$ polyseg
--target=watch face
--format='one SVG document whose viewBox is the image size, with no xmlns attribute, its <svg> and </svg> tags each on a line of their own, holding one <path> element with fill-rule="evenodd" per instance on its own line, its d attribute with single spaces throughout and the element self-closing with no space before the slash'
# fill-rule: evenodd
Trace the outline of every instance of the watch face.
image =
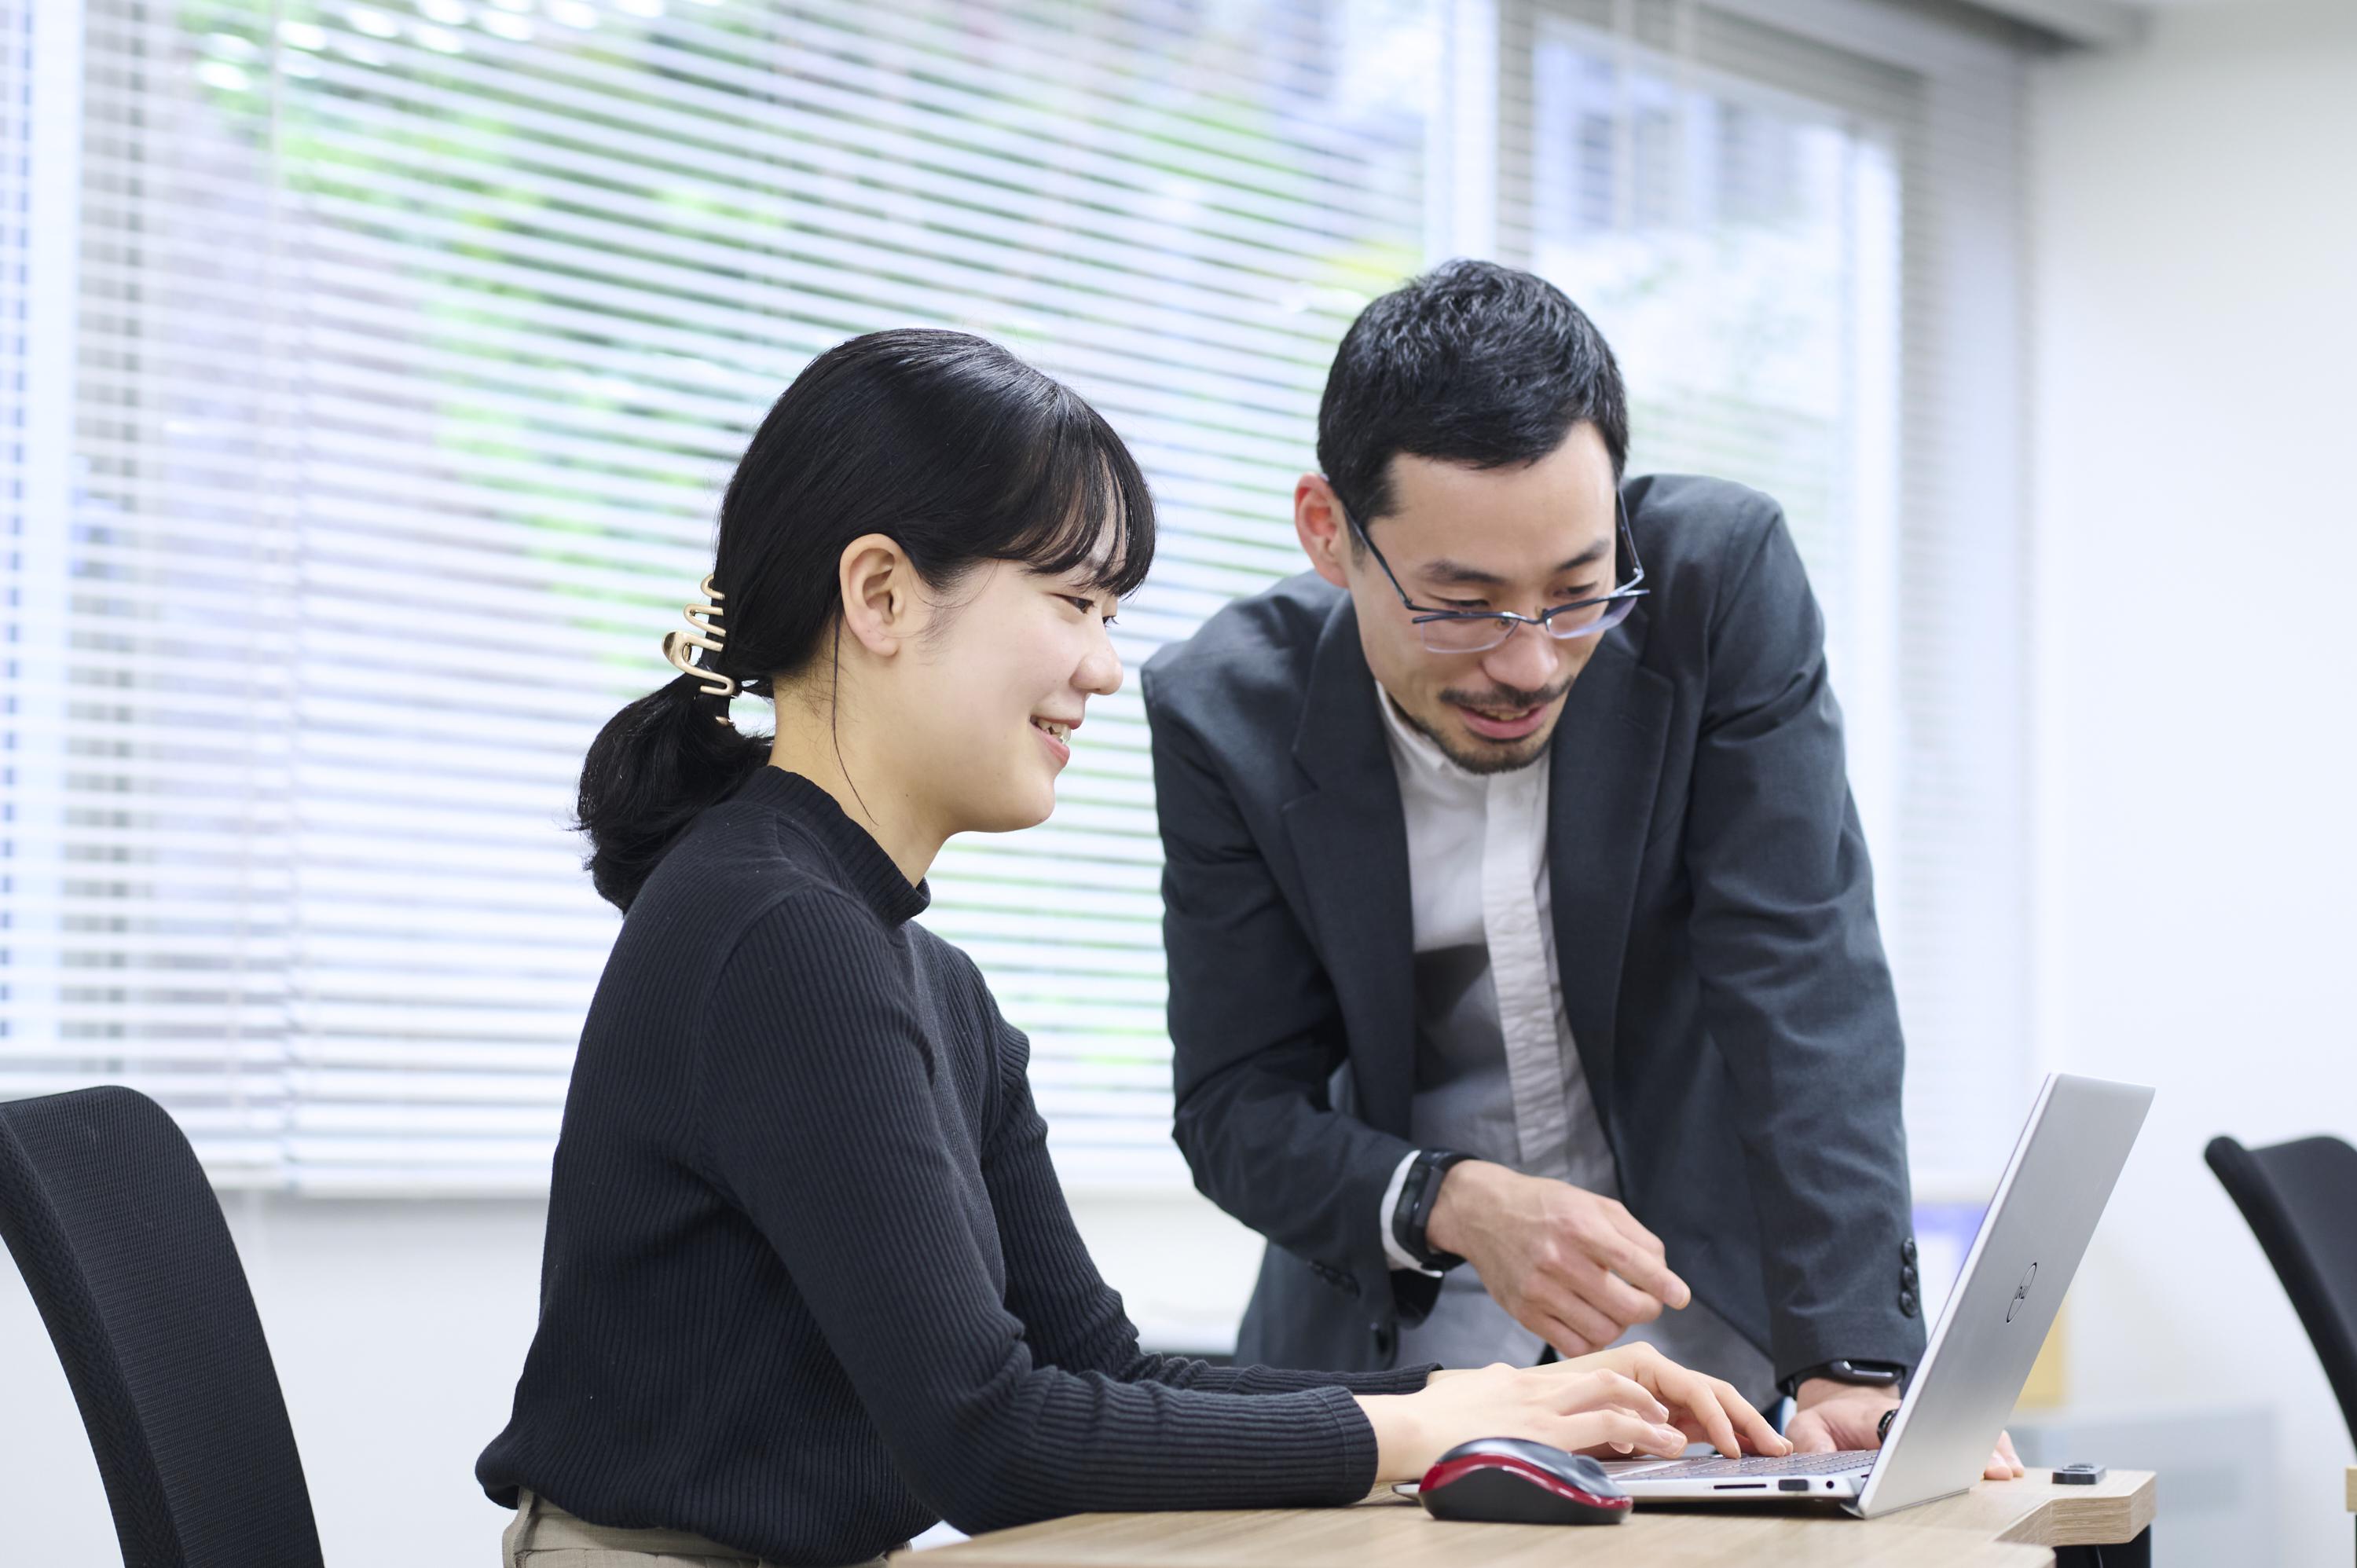
<svg viewBox="0 0 2357 1568">
<path fill-rule="evenodd" d="M 1835 1363 L 1832 1375 L 1842 1380 L 1865 1384 L 1885 1384 L 1898 1382 L 1903 1369 L 1894 1364 L 1876 1362 L 1856 1362 L 1845 1360 Z"/>
</svg>

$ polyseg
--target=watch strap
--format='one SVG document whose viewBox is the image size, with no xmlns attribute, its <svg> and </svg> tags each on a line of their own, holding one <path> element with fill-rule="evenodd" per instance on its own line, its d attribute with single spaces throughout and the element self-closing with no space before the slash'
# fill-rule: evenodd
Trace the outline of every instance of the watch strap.
<svg viewBox="0 0 2357 1568">
<path fill-rule="evenodd" d="M 1392 1217 L 1393 1234 L 1402 1250 L 1424 1269 L 1438 1272 L 1453 1268 L 1466 1261 L 1459 1255 L 1436 1251 L 1426 1240 L 1426 1228 L 1447 1169 L 1471 1156 L 1450 1150 L 1420 1150 L 1411 1165 Z"/>
<path fill-rule="evenodd" d="M 1812 1380 L 1820 1379 L 1862 1386 L 1898 1386 L 1905 1380 L 1908 1369 L 1901 1363 L 1839 1359 L 1800 1369 L 1781 1380 L 1778 1385 L 1779 1392 L 1795 1399 L 1802 1384 Z"/>
</svg>

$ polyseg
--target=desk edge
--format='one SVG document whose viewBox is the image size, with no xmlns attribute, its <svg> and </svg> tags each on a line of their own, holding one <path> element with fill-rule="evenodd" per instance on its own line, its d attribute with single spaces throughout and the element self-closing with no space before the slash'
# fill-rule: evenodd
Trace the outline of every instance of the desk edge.
<svg viewBox="0 0 2357 1568">
<path fill-rule="evenodd" d="M 2000 1542 L 2052 1547 L 2114 1544 L 2134 1540 L 2151 1525 L 2157 1511 L 2156 1477 L 2148 1472 L 2119 1472 L 2111 1479 L 2131 1483 L 2127 1490 L 2078 1498 L 2062 1492 L 2044 1500 L 1996 1538 Z"/>
</svg>

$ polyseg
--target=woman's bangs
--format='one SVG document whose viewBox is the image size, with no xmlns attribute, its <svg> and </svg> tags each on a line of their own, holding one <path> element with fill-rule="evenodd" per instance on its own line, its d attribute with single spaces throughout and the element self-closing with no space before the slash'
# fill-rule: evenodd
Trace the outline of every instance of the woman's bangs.
<svg viewBox="0 0 2357 1568">
<path fill-rule="evenodd" d="M 1143 584 L 1151 565 L 1155 541 L 1154 504 L 1143 476 L 1125 445 L 1094 411 L 1082 404 L 1049 443 L 1021 504 L 1031 523 L 1014 542 L 1007 555 L 1040 575 L 1056 575 L 1084 570 L 1090 587 L 1124 598 Z"/>
</svg>

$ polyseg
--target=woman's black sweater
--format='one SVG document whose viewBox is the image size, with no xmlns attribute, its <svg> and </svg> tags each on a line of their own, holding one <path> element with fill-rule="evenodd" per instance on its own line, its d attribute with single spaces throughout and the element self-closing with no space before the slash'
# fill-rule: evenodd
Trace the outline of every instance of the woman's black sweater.
<svg viewBox="0 0 2357 1568">
<path fill-rule="evenodd" d="M 838 1564 L 873 1556 L 943 1519 L 970 1532 L 1076 1511 L 1346 1504 L 1366 1494 L 1375 1475 L 1375 1438 L 1351 1395 L 1418 1389 L 1426 1369 L 1351 1376 L 1240 1369 L 1139 1353 L 1135 1329 L 1083 1250 L 1053 1174 L 1026 1079 L 1027 1039 L 1004 1022 L 971 960 L 910 920 L 929 900 L 817 785 L 766 768 L 729 800 L 703 813 L 647 881 L 623 924 L 587 1019 L 555 1152 L 538 1328 L 518 1384 L 511 1423 L 478 1460 L 477 1478 L 503 1505 L 523 1487 L 593 1523 L 690 1530 L 784 1564 Z"/>
</svg>

